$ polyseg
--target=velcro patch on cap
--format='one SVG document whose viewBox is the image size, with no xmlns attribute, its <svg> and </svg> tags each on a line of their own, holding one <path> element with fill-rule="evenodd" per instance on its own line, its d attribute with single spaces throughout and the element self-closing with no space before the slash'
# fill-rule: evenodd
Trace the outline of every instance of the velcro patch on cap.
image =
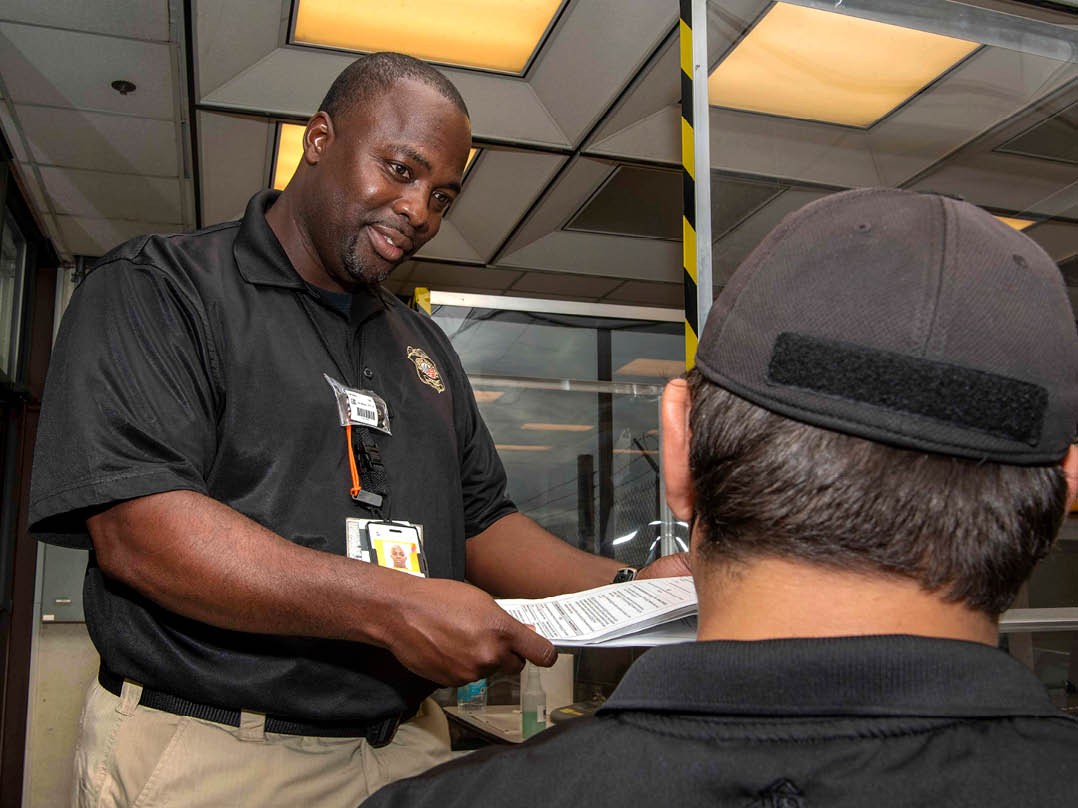
<svg viewBox="0 0 1078 808">
<path fill-rule="evenodd" d="M 774 384 L 794 387 L 890 410 L 933 419 L 948 424 L 1022 442 L 1034 446 L 1038 443 L 1048 402 L 1048 392 L 1041 386 L 1003 376 L 946 363 L 786 332 L 777 336 L 768 369 L 768 380 Z"/>
</svg>

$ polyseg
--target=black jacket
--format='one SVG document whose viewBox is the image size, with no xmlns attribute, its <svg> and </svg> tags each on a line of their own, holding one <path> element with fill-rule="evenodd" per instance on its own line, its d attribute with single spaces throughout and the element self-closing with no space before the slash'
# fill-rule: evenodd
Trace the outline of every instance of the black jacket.
<svg viewBox="0 0 1078 808">
<path fill-rule="evenodd" d="M 519 747 L 488 749 L 382 789 L 363 808 L 485 806 L 697 806 L 743 808 L 857 808 L 891 806 L 1078 806 L 1078 721 L 1056 710 L 1039 681 L 1015 660 L 995 649 L 974 643 L 904 636 L 693 643 L 651 650 L 632 666 L 616 691 L 595 717 L 556 726 Z"/>
</svg>

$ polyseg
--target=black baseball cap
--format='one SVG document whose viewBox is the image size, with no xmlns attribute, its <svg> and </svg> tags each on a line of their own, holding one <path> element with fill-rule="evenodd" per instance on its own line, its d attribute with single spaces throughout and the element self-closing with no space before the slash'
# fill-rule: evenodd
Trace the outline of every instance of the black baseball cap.
<svg viewBox="0 0 1078 808">
<path fill-rule="evenodd" d="M 1074 438 L 1078 419 L 1078 332 L 1059 268 L 1035 242 L 974 205 L 938 195 L 891 189 L 862 189 L 829 195 L 787 216 L 745 260 L 714 303 L 699 343 L 695 365 L 708 380 L 766 409 L 798 421 L 900 447 L 1010 464 L 1033 465 L 1059 462 Z"/>
</svg>

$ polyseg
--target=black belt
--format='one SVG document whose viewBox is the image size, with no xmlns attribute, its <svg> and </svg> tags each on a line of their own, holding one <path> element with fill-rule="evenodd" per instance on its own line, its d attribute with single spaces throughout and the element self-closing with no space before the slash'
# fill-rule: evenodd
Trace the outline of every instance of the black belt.
<svg viewBox="0 0 1078 808">
<path fill-rule="evenodd" d="M 307 723 L 266 715 L 265 732 L 312 737 L 365 738 L 372 747 L 378 748 L 386 746 L 392 741 L 401 722 L 413 715 L 400 715 L 376 721 L 359 723 L 348 721 Z M 191 702 L 183 698 L 144 687 L 139 701 L 140 705 L 177 715 L 193 717 L 234 727 L 240 727 L 241 711 L 222 708 Z M 124 678 L 101 667 L 97 678 L 102 687 L 116 696 L 121 696 Z"/>
</svg>

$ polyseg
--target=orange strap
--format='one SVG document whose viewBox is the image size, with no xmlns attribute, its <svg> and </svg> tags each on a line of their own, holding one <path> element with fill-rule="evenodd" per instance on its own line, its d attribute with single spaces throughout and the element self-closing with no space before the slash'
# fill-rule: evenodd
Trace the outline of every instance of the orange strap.
<svg viewBox="0 0 1078 808">
<path fill-rule="evenodd" d="M 352 487 L 349 492 L 353 498 L 362 490 L 360 478 L 356 463 L 352 441 L 352 424 L 346 425 L 347 452 L 352 479 Z"/>
</svg>

